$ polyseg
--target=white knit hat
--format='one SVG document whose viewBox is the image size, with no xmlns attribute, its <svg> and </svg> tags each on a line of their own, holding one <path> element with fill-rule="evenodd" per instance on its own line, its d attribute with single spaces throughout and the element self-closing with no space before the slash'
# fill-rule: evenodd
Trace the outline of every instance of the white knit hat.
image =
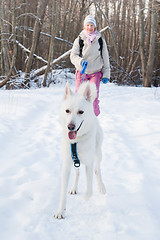
<svg viewBox="0 0 160 240">
<path fill-rule="evenodd" d="M 91 23 L 94 24 L 95 28 L 96 26 L 96 21 L 92 15 L 89 15 L 85 18 L 84 23 L 84 27 L 87 23 Z"/>
</svg>

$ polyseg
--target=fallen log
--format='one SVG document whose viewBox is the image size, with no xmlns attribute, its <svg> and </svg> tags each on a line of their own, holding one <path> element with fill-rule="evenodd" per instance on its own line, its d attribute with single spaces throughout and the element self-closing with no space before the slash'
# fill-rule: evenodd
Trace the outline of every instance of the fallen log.
<svg viewBox="0 0 160 240">
<path fill-rule="evenodd" d="M 69 50 L 63 54 L 59 56 L 59 57 L 55 59 L 51 62 L 51 66 L 52 66 L 57 63 L 63 59 L 65 59 L 70 55 L 71 51 L 71 49 Z M 33 72 L 32 71 L 32 76 L 31 76 L 32 78 L 38 75 L 39 75 L 44 72 L 47 67 L 47 65 L 46 65 L 42 67 L 41 68 L 36 70 Z M 108 27 L 107 25 L 106 27 L 100 30 L 99 32 L 101 33 L 108 29 L 110 29 L 109 25 Z"/>
</svg>

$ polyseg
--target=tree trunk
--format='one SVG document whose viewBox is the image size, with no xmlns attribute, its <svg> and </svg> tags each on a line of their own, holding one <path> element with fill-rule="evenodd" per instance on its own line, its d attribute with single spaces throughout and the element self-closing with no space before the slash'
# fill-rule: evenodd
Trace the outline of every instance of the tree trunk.
<svg viewBox="0 0 160 240">
<path fill-rule="evenodd" d="M 139 35 L 140 39 L 140 52 L 141 58 L 142 72 L 143 84 L 145 80 L 146 82 L 145 78 L 146 80 L 146 63 L 145 48 L 145 38 L 144 23 L 144 9 L 143 11 L 144 7 L 142 1 L 143 0 L 139 0 L 140 11 L 139 15 L 140 19 L 139 18 L 140 26 L 140 31 Z"/>
<path fill-rule="evenodd" d="M 156 23 L 156 13 L 155 4 L 155 0 L 152 1 L 151 16 L 150 20 L 152 21 L 150 22 L 147 23 L 151 26 L 150 36 L 149 34 L 148 38 L 149 36 L 149 44 L 150 42 L 149 48 L 148 57 L 145 51 L 146 47 L 145 43 L 145 39 L 144 20 L 144 12 L 143 14 L 144 7 L 142 1 L 143 0 L 139 0 L 140 6 L 140 46 L 141 60 L 142 68 L 143 86 L 146 87 L 151 87 L 152 79 L 153 67 L 154 59 L 155 41 Z"/>
<path fill-rule="evenodd" d="M 38 39 L 40 32 L 44 16 L 46 7 L 48 3 L 48 0 L 39 0 L 39 2 L 37 12 L 37 17 L 35 22 L 33 34 L 32 41 L 31 51 L 26 65 L 25 72 L 25 76 L 26 80 L 25 83 L 28 84 L 29 84 L 29 77 L 32 64 L 33 60 L 34 54 L 36 50 L 39 38 Z"/>
<path fill-rule="evenodd" d="M 49 51 L 48 62 L 47 67 L 45 71 L 43 83 L 43 86 L 46 87 L 46 85 L 48 73 L 50 69 L 51 65 L 51 61 L 53 61 L 53 45 L 55 36 L 54 35 L 54 6 L 53 8 L 54 4 L 52 2 L 52 11 L 51 16 L 52 14 L 51 19 L 51 35 L 50 44 Z"/>
<path fill-rule="evenodd" d="M 134 51 L 136 48 L 136 16 L 134 13 L 134 16 L 132 18 L 132 26 L 129 37 L 130 41 L 129 48 L 131 49 L 131 53 L 127 66 L 126 72 L 129 73 L 130 73 L 131 70 L 133 66 L 134 60 L 134 55 L 135 55 Z M 133 12 L 135 12 L 135 6 L 137 3 L 137 1 L 133 1 L 132 6 Z M 137 60 L 137 57 L 136 58 Z"/>
<path fill-rule="evenodd" d="M 13 51 L 11 64 L 10 69 L 6 77 L 3 81 L 0 82 L 0 87 L 3 87 L 8 81 L 10 77 L 15 66 L 15 62 L 17 53 L 16 38 L 16 20 L 15 11 L 16 7 L 15 0 L 12 0 L 12 27 L 13 43 Z"/>
<path fill-rule="evenodd" d="M 5 39 L 5 31 L 4 16 L 4 4 L 5 0 L 1 0 L 0 9 L 0 22 L 1 30 L 2 38 L 1 45 L 2 61 L 2 73 L 3 75 L 7 75 L 7 74 L 9 71 L 9 61 L 7 51 L 8 48 L 7 43 Z"/>
<path fill-rule="evenodd" d="M 147 83 L 145 83 L 146 87 L 151 87 L 153 71 L 154 58 L 155 48 L 156 31 L 156 17 L 157 17 L 155 5 L 155 0 L 152 0 L 152 7 L 151 24 L 151 29 L 150 38 L 149 53 L 147 65 Z"/>
</svg>

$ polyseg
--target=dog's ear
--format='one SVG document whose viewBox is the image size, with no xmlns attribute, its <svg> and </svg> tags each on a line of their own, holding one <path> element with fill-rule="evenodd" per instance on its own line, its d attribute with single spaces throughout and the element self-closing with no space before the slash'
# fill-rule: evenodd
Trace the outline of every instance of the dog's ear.
<svg viewBox="0 0 160 240">
<path fill-rule="evenodd" d="M 80 89 L 79 87 L 78 94 L 84 95 L 83 96 L 87 101 L 92 102 L 94 101 L 97 96 L 97 92 L 96 85 L 94 83 L 84 82 L 85 83 L 81 84 Z"/>
<path fill-rule="evenodd" d="M 71 91 L 69 83 L 67 81 L 65 88 L 65 90 L 64 99 L 68 98 L 67 97 L 72 95 L 72 91 Z"/>
<path fill-rule="evenodd" d="M 87 84 L 85 90 L 84 88 L 84 92 L 83 95 L 86 100 L 90 102 L 91 102 L 91 90 L 89 84 Z"/>
</svg>

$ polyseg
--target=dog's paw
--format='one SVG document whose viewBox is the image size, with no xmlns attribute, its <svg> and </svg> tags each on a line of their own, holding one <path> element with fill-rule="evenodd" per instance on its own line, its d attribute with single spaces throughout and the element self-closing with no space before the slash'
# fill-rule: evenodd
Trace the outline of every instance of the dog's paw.
<svg viewBox="0 0 160 240">
<path fill-rule="evenodd" d="M 74 195 L 78 194 L 76 193 L 78 192 L 74 189 L 71 189 L 69 192 L 69 194 Z"/>
<path fill-rule="evenodd" d="M 64 212 L 59 212 L 53 216 L 55 217 L 53 218 L 58 219 L 64 219 L 65 217 Z"/>
</svg>

